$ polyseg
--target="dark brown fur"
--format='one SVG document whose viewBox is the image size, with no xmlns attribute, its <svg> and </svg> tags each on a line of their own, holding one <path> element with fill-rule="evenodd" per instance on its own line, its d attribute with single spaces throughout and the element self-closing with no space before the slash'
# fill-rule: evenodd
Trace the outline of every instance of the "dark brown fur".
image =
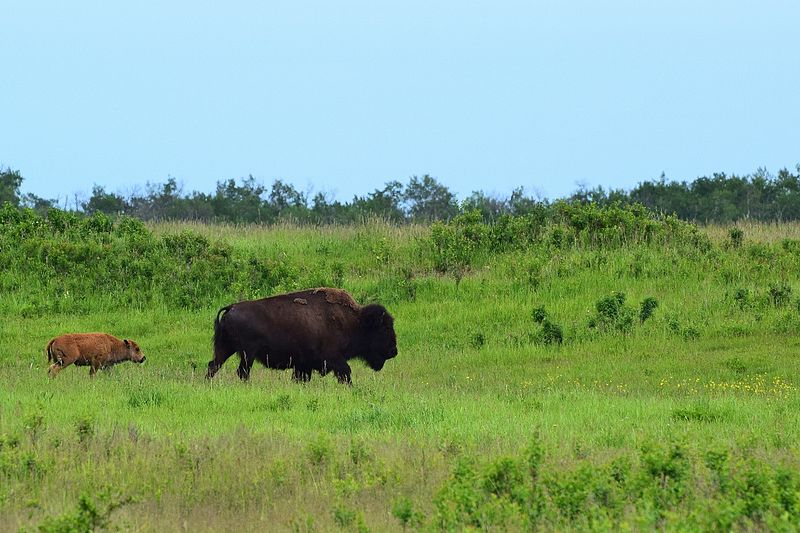
<svg viewBox="0 0 800 533">
<path fill-rule="evenodd" d="M 283 369 L 292 368 L 294 380 L 309 381 L 313 369 L 324 375 L 331 370 L 341 382 L 350 383 L 351 369 L 346 360 L 356 357 L 362 359 L 376 371 L 382 368 L 386 360 L 396 356 L 397 349 L 392 317 L 382 305 L 374 304 L 361 307 L 345 290 L 329 288 L 318 288 L 257 300 L 240 302 L 220 309 L 215 320 L 214 357 L 209 363 L 207 377 L 212 378 L 232 353 L 239 353 L 240 363 L 237 373 L 241 379 L 248 380 L 254 360 L 258 360 L 268 368 Z"/>
<path fill-rule="evenodd" d="M 63 368 L 72 364 L 76 366 L 90 366 L 90 376 L 94 376 L 97 370 L 128 360 L 140 363 L 145 362 L 145 357 L 137 343 L 127 339 L 123 340 L 105 333 L 79 333 L 75 334 L 65 334 L 52 339 L 46 346 L 47 361 L 52 363 L 49 368 L 49 374 L 54 377 Z"/>
</svg>

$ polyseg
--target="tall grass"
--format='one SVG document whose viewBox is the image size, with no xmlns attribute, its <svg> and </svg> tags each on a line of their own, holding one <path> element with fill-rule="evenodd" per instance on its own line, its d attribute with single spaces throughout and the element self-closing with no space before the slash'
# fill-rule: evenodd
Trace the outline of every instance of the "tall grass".
<svg viewBox="0 0 800 533">
<path fill-rule="evenodd" d="M 149 226 L 70 220 L 60 230 L 48 219 L 4 219 L 0 239 L 0 314 L 0 529 L 81 527 L 93 523 L 138 530 L 284 529 L 288 530 L 515 529 L 793 529 L 799 527 L 800 433 L 798 276 L 800 265 L 793 226 L 745 226 L 741 246 L 731 246 L 728 227 L 702 230 L 638 213 L 629 217 L 631 232 L 604 223 L 607 214 L 588 211 L 578 222 L 513 220 L 489 228 L 466 217 L 441 227 L 395 227 L 375 222 L 364 226 L 309 228 L 164 224 Z M 250 383 L 239 383 L 232 361 L 210 383 L 202 377 L 211 354 L 212 322 L 218 307 L 235 299 L 336 282 L 362 301 L 381 300 L 395 316 L 400 354 L 380 374 L 354 364 L 352 388 L 316 375 L 304 386 L 291 382 L 289 373 L 255 368 Z M 136 339 L 149 359 L 143 366 L 121 365 L 90 380 L 85 369 L 69 368 L 50 381 L 43 346 L 56 333 L 98 330 Z M 560 328 L 561 342 L 545 342 L 543 320 Z M 53 261 L 53 250 L 65 249 L 71 269 Z M 658 302 L 645 321 L 638 315 L 647 298 Z"/>
</svg>

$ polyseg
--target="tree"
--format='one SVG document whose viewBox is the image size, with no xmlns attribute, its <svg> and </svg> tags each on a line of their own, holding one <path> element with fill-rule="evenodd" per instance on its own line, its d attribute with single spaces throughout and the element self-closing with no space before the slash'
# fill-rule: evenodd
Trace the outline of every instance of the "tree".
<svg viewBox="0 0 800 533">
<path fill-rule="evenodd" d="M 327 194 L 320 192 L 312 198 L 311 218 L 315 223 L 322 224 L 342 223 L 352 221 L 352 210 L 350 205 L 346 204 L 330 199 Z"/>
<path fill-rule="evenodd" d="M 376 189 L 366 197 L 354 197 L 352 204 L 354 208 L 361 216 L 368 215 L 372 215 L 380 217 L 393 222 L 401 222 L 405 220 L 406 216 L 403 210 L 402 205 L 404 197 L 403 185 L 398 181 L 394 180 L 386 183 L 383 189 Z"/>
<path fill-rule="evenodd" d="M 547 207 L 545 202 L 538 201 L 532 197 L 526 196 L 523 187 L 519 187 L 514 189 L 508 202 L 510 210 L 513 215 L 525 215 L 535 213 L 533 212 L 539 213 Z"/>
<path fill-rule="evenodd" d="M 409 212 L 413 220 L 427 222 L 439 220 L 449 220 L 458 214 L 459 210 L 455 195 L 446 187 L 426 173 L 421 179 L 416 176 L 411 177 L 404 194 L 404 199 L 409 205 Z"/>
<path fill-rule="evenodd" d="M 268 198 L 268 206 L 274 217 L 275 218 L 288 215 L 293 215 L 299 218 L 303 218 L 307 209 L 307 202 L 306 195 L 298 191 L 293 185 L 286 183 L 278 179 L 273 182 Z"/>
<path fill-rule="evenodd" d="M 473 191 L 471 195 L 464 200 L 462 207 L 462 212 L 474 211 L 476 210 L 480 212 L 482 217 L 485 222 L 490 222 L 495 220 L 502 215 L 510 212 L 510 204 L 509 200 L 496 197 L 491 197 L 487 195 L 482 191 Z"/>
<path fill-rule="evenodd" d="M 253 176 L 249 174 L 248 178 L 241 180 L 241 185 L 237 185 L 233 179 L 217 183 L 216 193 L 212 200 L 214 211 L 219 218 L 233 222 L 263 222 L 267 215 L 262 197 L 266 190 L 263 185 L 257 182 Z"/>
<path fill-rule="evenodd" d="M 82 205 L 84 212 L 90 215 L 100 212 L 109 215 L 116 215 L 125 212 L 127 205 L 123 197 L 112 193 L 107 193 L 103 186 L 94 185 L 92 191 L 92 195 L 89 200 Z"/>
<path fill-rule="evenodd" d="M 32 209 L 41 215 L 46 214 L 49 209 L 56 207 L 56 200 L 42 198 L 32 193 L 27 193 L 22 196 L 21 203 L 22 206 Z"/>
<path fill-rule="evenodd" d="M 0 205 L 6 202 L 8 202 L 15 206 L 20 206 L 20 188 L 23 178 L 18 170 L 12 170 L 9 168 L 4 169 L 0 169 Z"/>
</svg>

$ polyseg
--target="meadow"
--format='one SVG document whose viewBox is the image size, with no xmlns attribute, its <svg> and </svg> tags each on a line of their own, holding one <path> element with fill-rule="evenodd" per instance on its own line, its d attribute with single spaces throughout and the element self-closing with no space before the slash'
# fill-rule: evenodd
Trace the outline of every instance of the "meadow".
<svg viewBox="0 0 800 533">
<path fill-rule="evenodd" d="M 564 530 L 797 530 L 800 526 L 800 286 L 800 225 L 749 224 L 701 228 L 638 208 L 558 205 L 549 212 L 502 219 L 490 226 L 468 213 L 447 224 L 396 226 L 373 220 L 350 226 L 245 226 L 142 222 L 52 211 L 45 217 L 4 207 L 0 215 L 0 530 L 50 531 L 129 530 L 359 531 Z M 316 373 L 308 384 L 293 383 L 290 372 L 254 367 L 249 383 L 237 380 L 235 355 L 211 382 L 205 379 L 216 310 L 230 302 L 315 286 L 343 286 L 361 303 L 381 302 L 394 314 L 400 354 L 377 373 L 354 361 L 351 388 Z M 74 331 L 104 331 L 138 341 L 149 360 L 141 366 L 126 362 L 89 379 L 87 368 L 68 368 L 49 380 L 43 347 L 54 335 Z"/>
</svg>

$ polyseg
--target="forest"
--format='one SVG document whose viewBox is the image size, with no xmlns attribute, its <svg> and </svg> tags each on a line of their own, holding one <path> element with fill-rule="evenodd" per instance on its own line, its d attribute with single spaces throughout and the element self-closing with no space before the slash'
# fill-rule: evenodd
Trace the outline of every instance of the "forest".
<svg viewBox="0 0 800 533">
<path fill-rule="evenodd" d="M 782 169 L 775 176 L 763 168 L 744 176 L 716 173 L 686 181 L 668 181 L 663 175 L 657 180 L 643 181 L 630 190 L 580 187 L 569 197 L 556 199 L 537 198 L 520 185 L 509 196 L 503 197 L 476 190 L 459 201 L 458 194 L 428 174 L 410 177 L 405 184 L 398 180 L 387 181 L 383 186 L 349 201 L 340 201 L 323 192 L 312 193 L 299 190 L 290 183 L 276 178 L 269 187 L 252 176 L 218 181 L 214 193 L 185 191 L 175 178 L 146 184 L 143 191 L 135 191 L 126 195 L 108 191 L 103 185 L 94 185 L 88 198 L 79 194 L 72 198 L 48 199 L 20 191 L 24 180 L 19 170 L 0 169 L 0 205 L 5 202 L 34 209 L 42 213 L 54 206 L 91 215 L 98 212 L 113 216 L 126 215 L 149 221 L 174 220 L 237 223 L 274 223 L 281 220 L 302 224 L 348 224 L 375 217 L 394 223 L 428 223 L 434 221 L 447 221 L 462 213 L 478 210 L 485 222 L 492 222 L 504 215 L 526 215 L 559 202 L 631 205 L 640 204 L 656 212 L 675 215 L 681 219 L 698 223 L 728 223 L 744 220 L 767 222 L 794 221 L 800 219 L 800 164 L 794 170 Z"/>
</svg>

